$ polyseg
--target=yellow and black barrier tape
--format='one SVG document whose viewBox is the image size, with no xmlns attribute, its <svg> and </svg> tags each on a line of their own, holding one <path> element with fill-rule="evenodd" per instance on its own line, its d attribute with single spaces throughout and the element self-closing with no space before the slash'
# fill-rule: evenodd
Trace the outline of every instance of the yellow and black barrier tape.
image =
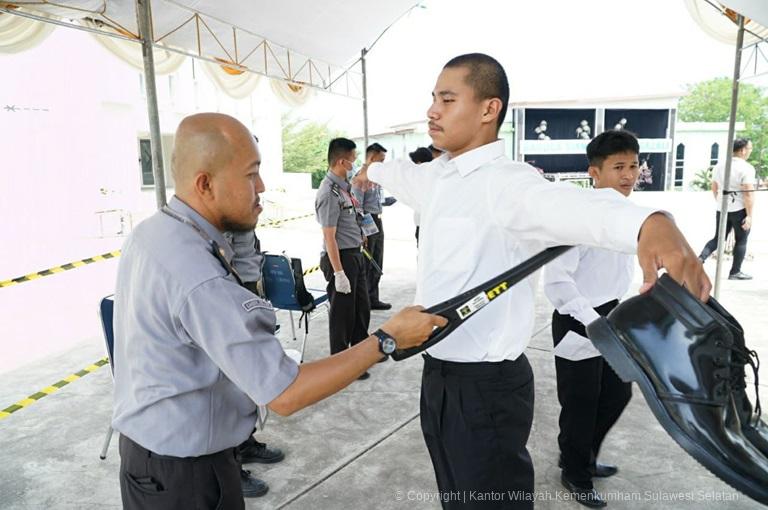
<svg viewBox="0 0 768 510">
<path fill-rule="evenodd" d="M 33 404 L 46 396 L 56 392 L 68 384 L 77 380 L 109 363 L 107 357 L 105 357 L 77 372 L 66 377 L 59 381 L 48 386 L 24 399 L 19 401 L 12 405 L 0 410 L 0 421 L 8 417 L 12 414 L 20 410 Z"/>
<path fill-rule="evenodd" d="M 319 270 L 320 268 L 319 264 L 308 269 L 303 272 L 303 276 L 305 276 Z"/>
<path fill-rule="evenodd" d="M 116 250 L 84 259 L 71 262 L 58 266 L 4 281 L 0 281 L 0 288 L 7 287 L 34 280 L 43 277 L 59 273 L 98 262 L 115 258 L 120 256 L 121 250 Z"/>
<path fill-rule="evenodd" d="M 71 262 L 58 266 L 25 275 L 8 280 L 0 281 L 0 288 L 7 287 L 34 280 L 47 276 L 88 265 L 97 262 L 107 260 L 121 256 L 121 250 L 116 250 L 99 255 Z M 290 221 L 314 216 L 313 212 L 308 214 L 286 218 L 271 220 L 260 226 L 265 227 L 277 226 Z"/>
<path fill-rule="evenodd" d="M 258 225 L 261 227 L 265 227 L 278 226 L 283 223 L 296 220 L 310 217 L 315 216 L 315 213 L 306 214 L 287 218 L 278 219 L 267 221 L 266 223 Z"/>
</svg>

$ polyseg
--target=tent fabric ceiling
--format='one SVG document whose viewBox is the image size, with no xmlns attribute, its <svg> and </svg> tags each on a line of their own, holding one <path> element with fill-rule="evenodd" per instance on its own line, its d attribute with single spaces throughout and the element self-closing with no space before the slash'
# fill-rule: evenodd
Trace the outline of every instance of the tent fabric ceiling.
<svg viewBox="0 0 768 510">
<path fill-rule="evenodd" d="M 348 96 L 359 97 L 362 93 L 359 73 L 347 72 L 359 57 L 362 49 L 370 46 L 381 32 L 415 5 L 414 0 L 359 0 L 353 4 L 340 0 L 331 0 L 308 2 L 304 0 L 283 0 L 276 2 L 265 0 L 152 0 L 153 34 L 156 45 L 219 62 L 234 64 L 251 71 L 288 81 L 294 81 Z M 84 18 L 94 20 L 119 33 L 134 36 L 138 33 L 134 0 L 57 0 L 53 2 L 37 1 L 12 1 L 13 5 L 65 19 L 80 20 Z"/>
<path fill-rule="evenodd" d="M 723 0 L 707 2 L 706 0 L 686 0 L 686 6 L 694 19 L 705 32 L 716 39 L 726 43 L 735 44 L 738 26 L 721 12 L 716 6 L 718 5 L 729 8 L 744 15 L 748 19 L 744 28 L 750 32 L 745 32 L 744 45 L 754 44 L 762 39 L 768 39 L 768 0 Z"/>
</svg>

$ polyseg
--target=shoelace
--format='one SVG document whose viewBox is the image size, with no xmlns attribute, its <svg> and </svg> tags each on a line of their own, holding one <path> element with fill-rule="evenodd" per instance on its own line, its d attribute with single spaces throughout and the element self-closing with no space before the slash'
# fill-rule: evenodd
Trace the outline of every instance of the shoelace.
<svg viewBox="0 0 768 510">
<path fill-rule="evenodd" d="M 761 406 L 759 396 L 759 374 L 760 362 L 758 354 L 755 350 L 750 350 L 745 347 L 735 346 L 722 346 L 734 351 L 736 361 L 730 365 L 742 370 L 732 373 L 729 382 L 732 388 L 740 390 L 746 388 L 745 376 L 743 369 L 746 365 L 750 366 L 753 372 L 755 389 L 755 403 L 754 407 L 755 421 L 755 425 L 759 424 L 761 413 Z"/>
</svg>

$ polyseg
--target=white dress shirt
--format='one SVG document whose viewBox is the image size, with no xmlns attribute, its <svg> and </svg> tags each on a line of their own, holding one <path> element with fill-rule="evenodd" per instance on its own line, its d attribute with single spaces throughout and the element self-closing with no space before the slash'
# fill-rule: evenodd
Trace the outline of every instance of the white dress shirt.
<svg viewBox="0 0 768 510">
<path fill-rule="evenodd" d="M 602 246 L 627 253 L 635 253 L 640 226 L 654 210 L 636 206 L 613 189 L 586 190 L 565 184 L 550 183 L 528 164 L 510 161 L 504 154 L 504 142 L 498 140 L 450 159 L 448 154 L 419 166 L 407 160 L 371 164 L 367 177 L 388 189 L 400 200 L 420 214 L 421 222 L 415 302 L 427 307 L 453 297 L 520 263 L 546 247 L 564 244 Z M 532 335 L 536 279 L 529 277 L 493 301 L 441 342 L 428 350 L 431 356 L 444 360 L 466 362 L 514 360 L 522 354 Z"/>
<path fill-rule="evenodd" d="M 628 254 L 597 248 L 579 246 L 570 250 L 547 265 L 544 270 L 544 293 L 560 314 L 571 316 L 585 326 L 601 316 L 593 309 L 612 300 L 620 299 L 628 292 L 634 272 L 634 256 Z M 555 355 L 574 361 L 595 357 L 601 355 L 586 337 L 570 330 L 555 348 Z"/>
<path fill-rule="evenodd" d="M 716 202 L 717 211 L 721 210 L 722 191 L 740 191 L 743 185 L 756 185 L 756 172 L 754 167 L 744 159 L 739 157 L 733 157 L 732 161 L 730 178 L 727 186 L 723 185 L 725 169 L 725 161 L 718 163 L 713 169 L 712 180 L 716 182 L 719 187 L 718 198 Z M 727 212 L 736 212 L 745 208 L 743 197 L 744 193 L 735 193 L 729 195 Z"/>
</svg>

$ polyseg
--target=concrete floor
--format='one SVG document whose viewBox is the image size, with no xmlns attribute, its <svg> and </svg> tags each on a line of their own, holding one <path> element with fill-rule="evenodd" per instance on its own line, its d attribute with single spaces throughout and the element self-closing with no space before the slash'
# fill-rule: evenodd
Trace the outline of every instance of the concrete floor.
<svg viewBox="0 0 768 510">
<path fill-rule="evenodd" d="M 269 483 L 271 491 L 264 497 L 246 501 L 249 509 L 362 509 L 439 508 L 431 465 L 419 431 L 418 406 L 421 360 L 417 357 L 401 363 L 389 362 L 373 366 L 371 379 L 353 383 L 348 389 L 287 419 L 272 415 L 259 439 L 286 451 L 286 461 L 270 466 L 250 465 L 252 472 Z M 116 440 L 111 447 L 106 461 L 97 458 L 110 417 L 112 380 L 106 366 L 0 421 L 0 509 L 87 509 L 120 508 Z M 629 407 L 607 439 L 602 460 L 620 465 L 619 475 L 596 483 L 614 509 L 683 508 L 757 509 L 761 506 L 718 480 L 689 457 L 662 431 L 637 390 Z M 526 353 L 534 368 L 536 383 L 535 418 L 529 446 L 534 460 L 539 509 L 581 508 L 560 489 L 556 439 L 558 411 L 548 318 L 551 309 L 539 292 L 535 334 Z M 103 357 L 102 339 L 93 334 L 65 351 L 4 372 L 0 381 L 0 409 Z M 755 262 L 768 256 L 757 243 L 754 260 L 747 267 L 757 278 L 750 282 L 725 282 L 721 301 L 743 322 L 748 334 L 748 344 L 765 354 L 768 347 L 768 319 L 762 310 L 768 291 L 768 271 Z M 402 211 L 391 215 L 381 298 L 394 302 L 396 309 L 412 303 L 415 249 L 407 222 L 408 213 Z M 327 355 L 327 319 L 321 315 L 311 323 L 306 359 L 314 359 Z M 274 247 L 282 236 L 296 236 L 296 230 L 269 234 Z M 281 312 L 282 337 L 289 348 L 287 316 Z M 386 319 L 386 312 L 373 312 L 371 330 Z M 309 221 L 296 228 L 309 231 L 317 227 Z M 305 249 L 316 253 L 316 245 Z"/>
</svg>

